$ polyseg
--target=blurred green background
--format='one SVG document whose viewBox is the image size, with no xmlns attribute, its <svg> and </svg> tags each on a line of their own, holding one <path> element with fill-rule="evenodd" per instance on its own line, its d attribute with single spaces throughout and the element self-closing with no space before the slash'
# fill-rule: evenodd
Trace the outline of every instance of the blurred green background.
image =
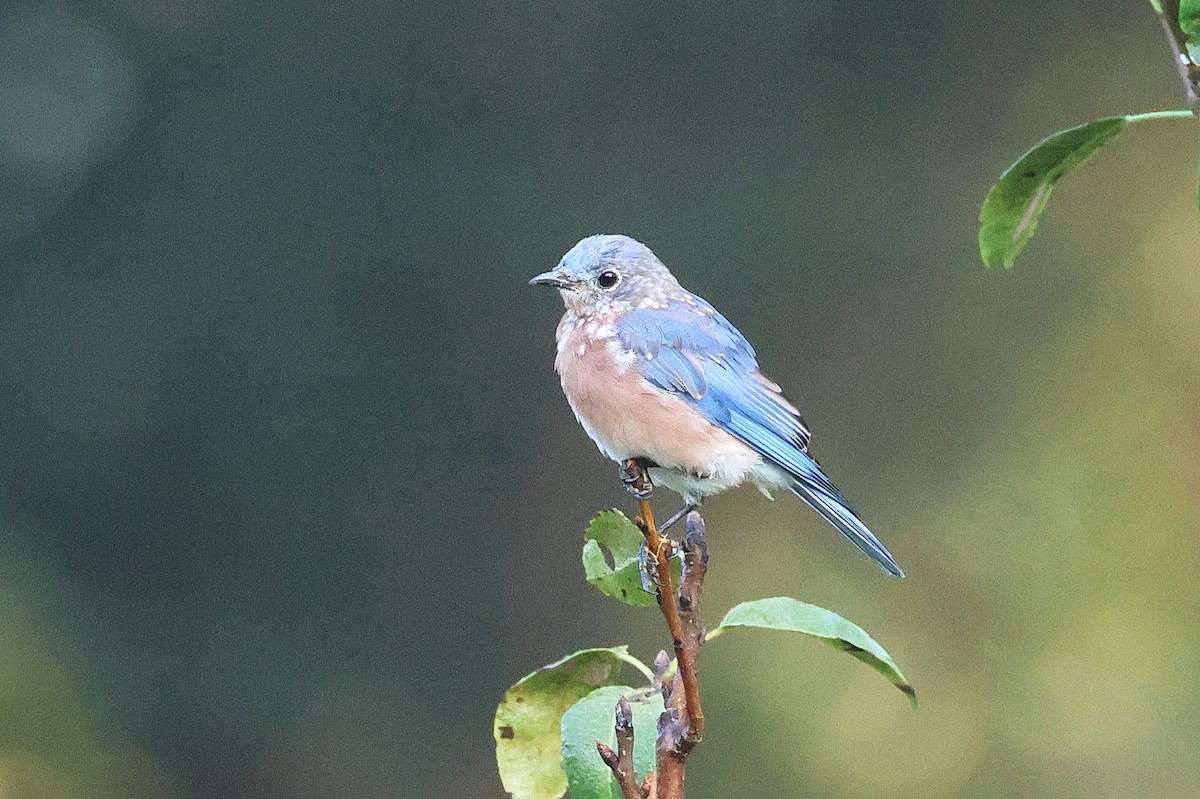
<svg viewBox="0 0 1200 799">
<path fill-rule="evenodd" d="M 710 624 L 737 601 L 783 593 L 829 607 L 866 627 L 896 658 L 922 695 L 919 711 L 868 669 L 811 641 L 745 633 L 710 649 L 701 662 L 710 734 L 691 762 L 688 797 L 1194 797 L 1200 795 L 1200 454 L 1200 232 L 1195 205 L 1195 125 L 1152 122 L 1126 133 L 1065 181 L 1015 271 L 983 270 L 974 241 L 978 202 L 1000 171 L 1044 134 L 1106 114 L 1180 107 L 1182 91 L 1148 3 L 936 2 L 453 3 L 97 0 L 4 3 L 0 15 L 0 797 L 498 797 L 490 719 L 505 687 L 533 668 L 580 647 L 628 642 L 646 659 L 666 640 L 656 614 L 615 605 L 581 580 L 580 533 L 594 510 L 627 503 L 613 472 L 572 419 L 551 368 L 558 298 L 524 284 L 590 232 L 626 232 L 649 243 L 682 280 L 739 324 L 815 429 L 814 451 L 909 572 L 891 581 L 801 504 L 737 491 L 707 505 L 713 560 L 704 607 Z"/>
</svg>

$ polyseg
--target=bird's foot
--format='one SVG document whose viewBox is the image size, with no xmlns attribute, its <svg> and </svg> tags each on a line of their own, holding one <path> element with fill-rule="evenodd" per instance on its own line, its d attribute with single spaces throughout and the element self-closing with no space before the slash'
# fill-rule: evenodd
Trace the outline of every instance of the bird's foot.
<svg viewBox="0 0 1200 799">
<path fill-rule="evenodd" d="M 659 579 L 657 567 L 660 560 L 664 558 L 669 562 L 675 551 L 675 543 L 668 538 L 662 537 L 653 552 L 648 542 L 643 542 L 638 554 L 638 561 L 642 587 L 647 593 L 656 594 L 664 587 Z"/>
<path fill-rule="evenodd" d="M 657 577 L 657 559 L 651 556 L 648 545 L 643 542 L 638 554 L 639 573 L 643 590 L 651 594 L 657 594 L 660 587 Z"/>
<path fill-rule="evenodd" d="M 624 461 L 619 465 L 618 472 L 620 478 L 625 485 L 628 492 L 638 501 L 648 500 L 652 493 L 653 487 L 649 477 L 648 470 L 650 463 L 646 458 L 632 458 Z"/>
</svg>

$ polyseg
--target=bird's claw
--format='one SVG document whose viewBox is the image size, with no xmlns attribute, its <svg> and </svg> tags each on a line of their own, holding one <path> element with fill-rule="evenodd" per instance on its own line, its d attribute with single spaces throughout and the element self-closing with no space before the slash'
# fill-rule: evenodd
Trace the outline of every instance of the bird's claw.
<svg viewBox="0 0 1200 799">
<path fill-rule="evenodd" d="M 618 473 L 620 478 L 625 485 L 628 492 L 638 501 L 648 500 L 652 493 L 653 487 L 648 474 L 648 464 L 644 459 L 634 458 L 623 461 L 619 466 Z"/>
<path fill-rule="evenodd" d="M 639 550 L 638 556 L 639 572 L 643 590 L 650 594 L 657 595 L 661 587 L 657 575 L 657 556 L 650 553 L 648 545 L 644 542 Z"/>
<path fill-rule="evenodd" d="M 659 544 L 656 551 L 651 552 L 648 542 L 644 541 L 638 552 L 639 571 L 643 590 L 648 593 L 657 595 L 663 586 L 659 579 L 657 568 L 660 558 L 665 556 L 668 562 L 673 555 L 675 544 L 669 539 L 665 537 L 659 539 Z"/>
</svg>

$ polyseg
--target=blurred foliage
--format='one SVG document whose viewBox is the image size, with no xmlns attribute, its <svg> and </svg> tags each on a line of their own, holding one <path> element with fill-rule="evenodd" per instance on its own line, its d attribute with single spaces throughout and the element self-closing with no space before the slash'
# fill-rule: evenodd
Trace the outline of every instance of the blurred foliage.
<svg viewBox="0 0 1200 799">
<path fill-rule="evenodd" d="M 53 599 L 42 594 L 48 575 L 37 574 L 37 568 L 14 540 L 23 531 L 0 528 L 0 665 L 0 796 L 13 798 L 80 799 L 87 797 L 168 797 L 173 793 L 143 752 L 126 734 L 113 731 L 103 719 L 103 703 L 79 690 L 71 674 L 80 657 L 72 645 L 54 634 L 48 620 Z"/>
<path fill-rule="evenodd" d="M 788 636 L 751 637 L 704 653 L 706 744 L 689 763 L 689 786 L 700 796 L 921 797 L 1179 798 L 1200 795 L 1200 641 L 1198 597 L 1200 298 L 1191 125 L 1154 125 L 1106 144 L 1102 169 L 1083 168 L 1057 187 L 1054 214 L 1018 272 L 976 270 L 978 198 L 1002 168 L 1038 136 L 1112 109 L 1176 107 L 1180 95 L 1159 27 L 1144 5 L 1110 0 L 1079 4 L 816 3 L 560 4 L 169 0 L 19 0 L 0 8 L 0 528 L 6 530 L 3 652 L 20 722 L 0 752 L 10 796 L 501 797 L 487 725 L 512 676 L 596 640 L 629 640 L 640 654 L 662 646 L 652 614 L 614 604 L 578 579 L 579 537 L 594 509 L 627 501 L 612 469 L 576 426 L 551 370 L 556 307 L 524 284 L 589 232 L 627 232 L 649 243 L 679 277 L 738 324 L 814 429 L 813 452 L 906 567 L 908 580 L 888 581 L 799 504 L 739 491 L 706 504 L 713 563 L 704 604 L 726 608 L 757 595 L 804 595 L 865 625 L 921 685 L 921 711 L 913 713 L 867 668 L 837 668 L 836 654 Z"/>
<path fill-rule="evenodd" d="M 1200 2 L 1197 0 L 1180 0 L 1179 7 L 1179 18 L 1181 30 L 1191 38 L 1200 36 Z"/>
</svg>

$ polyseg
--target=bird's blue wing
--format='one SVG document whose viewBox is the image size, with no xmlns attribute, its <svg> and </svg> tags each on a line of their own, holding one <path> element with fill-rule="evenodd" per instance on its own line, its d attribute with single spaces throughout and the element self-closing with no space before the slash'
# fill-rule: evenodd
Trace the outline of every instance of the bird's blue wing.
<svg viewBox="0 0 1200 799">
<path fill-rule="evenodd" d="M 794 478 L 790 489 L 891 574 L 903 575 L 889 552 L 859 518 L 807 451 L 811 434 L 797 410 L 783 396 L 778 386 L 761 374 L 753 348 L 740 332 L 707 302 L 691 294 L 662 308 L 639 308 L 624 314 L 616 324 L 616 334 L 622 345 L 635 354 L 637 366 L 647 380 L 661 389 L 675 393 L 702 413 L 712 423 L 718 425 L 788 472 Z"/>
<path fill-rule="evenodd" d="M 645 378 L 658 387 L 677 394 L 698 409 L 708 420 L 722 427 L 774 460 L 780 461 L 788 451 L 804 451 L 811 436 L 798 411 L 783 397 L 778 386 L 761 374 L 752 346 L 732 324 L 701 298 L 690 295 L 663 308 L 640 308 L 624 314 L 616 324 L 616 333 L 623 346 L 636 354 L 638 367 Z"/>
</svg>

